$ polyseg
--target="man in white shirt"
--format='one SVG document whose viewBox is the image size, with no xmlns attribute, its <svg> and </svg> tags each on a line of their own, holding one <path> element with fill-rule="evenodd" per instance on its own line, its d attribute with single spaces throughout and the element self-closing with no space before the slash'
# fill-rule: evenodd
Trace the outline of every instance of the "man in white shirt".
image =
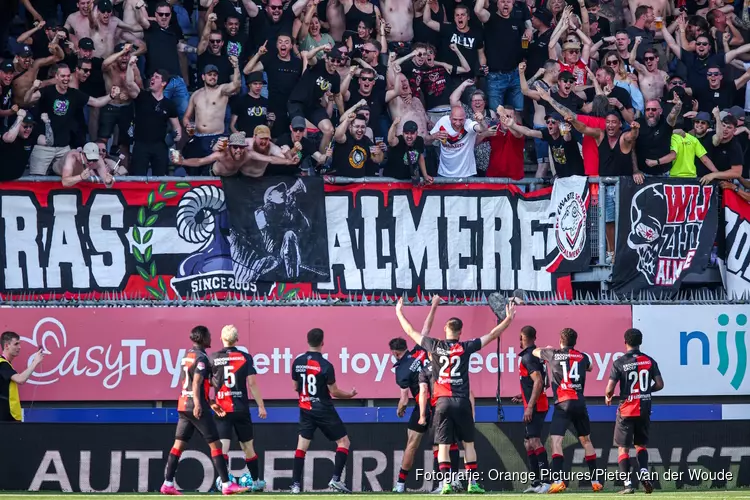
<svg viewBox="0 0 750 500">
<path fill-rule="evenodd" d="M 440 153 L 438 175 L 444 177 L 460 178 L 475 176 L 477 172 L 474 152 L 477 136 L 487 130 L 484 121 L 484 116 L 481 112 L 474 115 L 474 120 L 466 118 L 466 111 L 460 106 L 456 106 L 451 109 L 450 117 L 444 116 L 438 120 L 427 137 L 425 142 L 440 141 Z"/>
</svg>

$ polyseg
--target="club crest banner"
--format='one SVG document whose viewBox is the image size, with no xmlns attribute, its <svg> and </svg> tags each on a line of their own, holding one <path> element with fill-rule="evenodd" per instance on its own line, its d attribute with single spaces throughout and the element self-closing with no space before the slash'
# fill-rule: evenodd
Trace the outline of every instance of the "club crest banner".
<svg viewBox="0 0 750 500">
<path fill-rule="evenodd" d="M 724 230 L 726 235 L 724 263 L 726 271 L 725 282 L 727 293 L 730 298 L 737 298 L 750 295 L 750 204 L 733 191 L 729 190 L 723 190 L 723 199 L 725 226 Z"/>
</svg>

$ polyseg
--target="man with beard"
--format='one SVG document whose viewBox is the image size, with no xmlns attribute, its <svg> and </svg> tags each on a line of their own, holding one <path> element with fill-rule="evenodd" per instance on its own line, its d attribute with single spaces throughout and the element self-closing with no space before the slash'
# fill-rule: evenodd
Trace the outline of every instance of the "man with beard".
<svg viewBox="0 0 750 500">
<path fill-rule="evenodd" d="M 135 79 L 135 73 L 137 58 L 131 56 L 126 73 L 126 87 L 129 97 L 133 99 L 134 113 L 134 122 L 133 137 L 134 143 L 132 161 L 129 170 L 132 175 L 145 176 L 151 168 L 153 176 L 163 176 L 167 174 L 168 162 L 168 148 L 164 139 L 170 125 L 175 133 L 174 140 L 177 144 L 181 139 L 181 130 L 178 118 L 178 113 L 175 103 L 165 97 L 164 92 L 170 78 L 166 70 L 160 70 L 153 73 L 149 81 L 148 89 L 142 91 Z"/>
<path fill-rule="evenodd" d="M 367 68 L 363 68 L 359 73 L 357 87 L 350 90 L 348 84 L 346 89 L 342 89 L 345 103 L 349 106 L 364 99 L 366 101 L 370 111 L 370 118 L 369 122 L 376 133 L 375 135 L 382 136 L 381 125 L 381 118 L 384 112 L 385 96 L 384 92 L 378 91 L 376 88 L 377 75 L 374 70 Z"/>
<path fill-rule="evenodd" d="M 222 32 L 212 28 L 217 15 L 212 13 L 207 17 L 207 22 L 198 45 L 197 50 L 198 55 L 197 64 L 197 68 L 203 68 L 209 65 L 216 66 L 219 70 L 218 85 L 229 83 L 231 77 L 232 69 L 228 56 L 224 49 L 224 36 Z"/>
<path fill-rule="evenodd" d="M 637 37 L 629 56 L 629 63 L 637 70 L 639 86 L 645 100 L 657 100 L 661 98 L 664 92 L 664 88 L 669 78 L 667 73 L 659 69 L 659 57 L 657 53 L 654 49 L 647 49 L 643 54 L 643 58 L 645 65 L 639 62 L 636 58 L 636 54 L 642 42 L 642 37 Z"/>
<path fill-rule="evenodd" d="M 270 141 L 270 131 L 267 126 L 260 125 L 255 129 L 253 138 L 246 138 L 244 131 L 230 135 L 227 148 L 222 151 L 216 151 L 203 158 L 193 158 L 189 159 L 179 158 L 174 159 L 176 165 L 195 168 L 211 165 L 207 170 L 209 174 L 219 176 L 234 176 L 240 173 L 245 176 L 257 178 L 263 176 L 269 164 L 280 165 L 294 165 L 299 161 L 296 148 L 285 152 Z"/>
<path fill-rule="evenodd" d="M 232 132 L 242 132 L 249 133 L 254 130 L 257 125 L 268 125 L 270 118 L 268 111 L 268 99 L 261 96 L 261 93 L 264 81 L 262 72 L 252 72 L 247 76 L 248 92 L 246 95 L 240 95 L 233 97 L 230 101 L 231 115 L 230 128 Z"/>
<path fill-rule="evenodd" d="M 334 135 L 334 139 L 337 145 L 334 149 L 332 166 L 338 176 L 347 177 L 362 177 L 375 175 L 378 168 L 377 164 L 383 163 L 384 158 L 383 151 L 370 140 L 365 134 L 367 123 L 366 119 L 361 115 L 355 114 L 357 108 L 365 104 L 362 100 L 350 110 L 351 111 L 338 126 Z"/>
<path fill-rule="evenodd" d="M 729 82 L 724 82 L 724 76 L 720 68 L 716 67 L 709 67 L 707 73 L 708 85 L 697 88 L 694 95 L 699 104 L 698 110 L 708 112 L 715 107 L 722 109 L 729 109 L 736 101 L 736 97 L 737 91 L 743 87 L 750 79 L 750 69 L 746 70 L 741 76 Z"/>
<path fill-rule="evenodd" d="M 399 124 L 411 121 L 417 124 L 419 137 L 424 138 L 428 132 L 426 111 L 420 99 L 413 97 L 411 87 L 408 79 L 403 73 L 397 73 L 395 80 L 396 82 L 393 89 L 387 91 L 385 101 L 389 106 L 390 113 L 395 122 L 396 118 L 399 118 Z M 396 132 L 398 134 L 398 128 Z"/>
<path fill-rule="evenodd" d="M 608 100 L 610 106 L 618 110 L 621 114 L 624 120 L 629 123 L 635 119 L 634 109 L 630 95 L 625 89 L 616 85 L 614 80 L 615 74 L 613 68 L 604 66 L 597 69 L 595 75 L 595 87 L 587 88 L 584 93 L 588 102 L 580 108 L 583 113 L 591 114 L 593 107 L 593 101 L 597 93 L 605 96 Z M 601 89 L 599 92 L 597 86 Z"/>
<path fill-rule="evenodd" d="M 421 174 L 422 178 L 429 184 L 433 182 L 433 178 L 427 174 L 424 154 L 425 148 L 424 139 L 418 136 L 418 125 L 413 121 L 404 122 L 402 135 L 397 135 L 397 130 L 401 121 L 401 117 L 395 117 L 389 130 L 387 139 L 390 147 L 387 164 L 383 176 L 406 180 L 410 179 L 414 182 L 418 182 Z"/>
<path fill-rule="evenodd" d="M 328 96 L 328 101 L 335 100 L 336 105 L 339 110 L 345 110 L 344 102 L 340 90 L 341 78 L 337 70 L 338 64 L 342 57 L 337 50 L 338 46 L 334 48 L 326 54 L 323 64 L 318 63 L 307 69 L 302 75 L 291 94 L 287 108 L 290 118 L 297 116 L 303 116 L 320 130 L 323 136 L 321 141 L 319 151 L 324 152 L 328 146 L 334 133 L 334 129 L 325 107 L 322 103 L 324 96 Z"/>
<path fill-rule="evenodd" d="M 638 162 L 638 170 L 646 175 L 653 176 L 663 176 L 671 169 L 671 162 L 668 157 L 671 151 L 671 137 L 677 118 L 681 115 L 682 103 L 677 94 L 673 92 L 673 99 L 669 102 L 675 105 L 665 120 L 663 117 L 661 103 L 657 100 L 650 100 L 646 101 L 645 115 L 637 120 L 641 127 L 636 144 L 636 155 Z"/>
<path fill-rule="evenodd" d="M 40 69 L 44 67 L 51 66 L 63 60 L 64 56 L 64 52 L 59 45 L 56 35 L 49 45 L 49 49 L 52 55 L 42 59 L 34 59 L 31 48 L 27 46 L 21 46 L 14 61 L 15 75 L 12 82 L 13 96 L 13 102 L 20 107 L 27 105 L 24 99 L 26 93 L 32 86 L 39 74 Z"/>
<path fill-rule="evenodd" d="M 317 145 L 307 137 L 306 120 L 302 117 L 296 117 L 291 120 L 290 133 L 284 134 L 275 141 L 276 145 L 280 147 L 282 151 L 290 150 L 296 148 L 296 154 L 300 158 L 299 169 L 304 172 L 314 171 L 316 167 L 324 165 L 327 160 L 332 157 L 332 148 L 328 148 L 325 154 L 320 153 L 317 149 Z M 288 166 L 283 166 L 269 165 L 265 175 L 297 175 L 299 171 L 292 172 Z"/>
<path fill-rule="evenodd" d="M 106 143 L 113 134 L 116 125 L 118 131 L 118 138 L 117 142 L 121 154 L 125 155 L 125 165 L 129 167 L 130 145 L 130 138 L 128 134 L 133 118 L 133 103 L 128 93 L 121 93 L 119 97 L 103 108 L 100 114 L 97 138 Z M 126 87 L 126 75 L 131 57 L 138 57 L 137 53 L 131 54 L 132 45 L 121 43 L 115 48 L 115 52 L 102 63 L 106 88 L 110 91 L 113 86 L 121 88 Z M 140 72 L 136 66 L 133 70 L 135 83 L 139 88 L 143 87 Z"/>
<path fill-rule="evenodd" d="M 91 33 L 91 27 L 93 24 L 93 0 L 78 0 L 77 3 L 78 11 L 71 14 L 67 17 L 64 26 L 70 34 L 71 41 L 75 43 L 81 38 L 90 37 Z"/>
<path fill-rule="evenodd" d="M 112 187 L 115 181 L 111 171 L 105 160 L 106 150 L 104 145 L 101 151 L 99 147 L 96 143 L 90 142 L 85 144 L 82 150 L 74 150 L 67 153 L 64 159 L 61 171 L 62 183 L 63 187 L 70 187 L 82 181 L 89 179 L 94 171 L 97 173 L 100 180 L 107 188 Z"/>
<path fill-rule="evenodd" d="M 52 54 L 48 47 L 59 31 L 58 40 L 62 41 L 62 46 L 66 43 L 67 31 L 59 25 L 56 18 L 34 23 L 34 27 L 18 36 L 16 41 L 20 44 L 27 45 L 31 47 L 34 59 L 41 59 L 48 57 Z M 46 70 L 40 71 L 41 79 L 46 79 L 47 75 Z"/>
<path fill-rule="evenodd" d="M 27 166 L 29 157 L 36 141 L 36 138 L 32 134 L 34 127 L 34 118 L 24 110 L 20 109 L 17 113 L 15 122 L 8 131 L 3 134 L 0 143 L 0 157 L 3 163 L 0 169 L 0 181 L 9 181 L 18 179 L 22 176 Z"/>
<path fill-rule="evenodd" d="M 183 126 L 188 129 L 190 123 L 195 115 L 195 134 L 185 146 L 183 151 L 186 158 L 201 158 L 210 154 L 216 139 L 224 133 L 226 109 L 229 98 L 240 90 L 241 85 L 238 59 L 232 55 L 230 62 L 234 70 L 232 82 L 228 84 L 218 85 L 218 67 L 211 65 L 206 66 L 203 70 L 204 87 L 195 92 L 190 98 L 187 111 L 183 119 Z M 195 171 L 189 175 L 203 175 L 203 173 Z"/>
<path fill-rule="evenodd" d="M 12 61 L 7 60 L 0 63 L 0 133 L 7 130 L 12 119 L 10 118 L 18 112 L 19 107 L 13 104 L 13 95 L 12 84 L 15 71 Z"/>
<path fill-rule="evenodd" d="M 251 18 L 250 34 L 252 33 L 254 46 L 258 47 L 270 40 L 272 42 L 283 33 L 292 33 L 294 21 L 302 12 L 307 4 L 308 0 L 296 0 L 285 10 L 283 0 L 268 0 L 263 10 L 259 11 L 257 15 Z"/>
<path fill-rule="evenodd" d="M 248 62 L 243 71 L 245 75 L 258 71 L 265 71 L 268 81 L 268 112 L 273 115 L 275 119 L 272 128 L 275 137 L 285 132 L 289 125 L 289 118 L 287 114 L 287 103 L 294 88 L 301 76 L 303 67 L 302 60 L 292 52 L 292 42 L 291 35 L 285 33 L 279 35 L 276 41 L 276 51 L 270 54 L 265 43 L 259 47 L 257 52 Z"/>
<path fill-rule="evenodd" d="M 78 112 L 86 105 L 96 108 L 104 107 L 113 99 L 119 96 L 120 91 L 119 87 L 112 87 L 109 95 L 97 98 L 90 97 L 79 90 L 69 88 L 71 73 L 67 65 L 59 64 L 55 72 L 55 84 L 39 90 L 41 84 L 40 80 L 35 81 L 24 97 L 24 101 L 30 103 L 39 103 L 39 109 L 41 113 L 47 113 L 51 120 L 51 124 L 54 132 L 54 144 L 35 147 L 30 158 L 30 174 L 35 175 L 46 175 L 51 164 L 54 171 L 59 174 L 59 163 L 70 150 L 71 132 L 76 126 Z"/>
<path fill-rule="evenodd" d="M 91 59 L 78 58 L 75 69 L 71 76 L 69 83 L 69 88 L 77 89 L 87 93 L 81 88 L 88 80 L 91 76 L 93 71 L 93 63 Z M 75 118 L 75 127 L 71 132 L 71 141 L 70 146 L 73 148 L 81 148 L 87 141 L 87 124 L 84 112 L 84 108 L 80 108 Z"/>
<path fill-rule="evenodd" d="M 113 6 L 111 0 L 99 0 L 94 15 L 94 20 L 91 27 L 90 37 L 94 42 L 96 49 L 93 57 L 108 58 L 115 50 L 116 35 L 118 31 L 131 33 L 138 32 L 142 32 L 142 27 L 138 25 L 129 25 L 117 17 L 113 16 Z"/>
<path fill-rule="evenodd" d="M 631 129 L 627 132 L 622 133 L 622 117 L 615 111 L 611 111 L 606 115 L 605 131 L 599 129 L 586 126 L 577 119 L 573 120 L 572 125 L 581 133 L 594 138 L 599 146 L 599 175 L 603 177 L 632 176 L 637 185 L 643 183 L 643 176 L 633 165 L 631 154 L 634 145 L 639 138 L 639 134 L 642 129 L 641 122 L 631 122 Z M 614 260 L 615 240 L 615 186 L 607 186 L 605 196 L 605 226 L 607 246 L 607 264 L 612 264 Z"/>
</svg>

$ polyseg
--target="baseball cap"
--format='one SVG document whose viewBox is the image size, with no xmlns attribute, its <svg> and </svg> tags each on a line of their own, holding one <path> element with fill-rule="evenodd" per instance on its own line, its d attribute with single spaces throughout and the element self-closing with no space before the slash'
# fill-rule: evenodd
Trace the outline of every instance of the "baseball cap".
<svg viewBox="0 0 750 500">
<path fill-rule="evenodd" d="M 415 122 L 410 120 L 403 124 L 403 132 L 408 133 L 416 133 L 418 130 L 418 126 Z"/>
<path fill-rule="evenodd" d="M 259 82 L 265 83 L 265 81 L 263 77 L 263 72 L 259 71 L 255 71 L 250 73 L 247 75 L 246 81 L 250 83 Z"/>
<path fill-rule="evenodd" d="M 0 64 L 0 71 L 4 72 L 5 73 L 13 73 L 15 70 L 12 61 L 8 60 L 6 60 L 1 63 Z"/>
<path fill-rule="evenodd" d="M 31 113 L 27 112 L 22 121 L 23 124 L 28 124 L 26 125 L 34 124 L 35 122 L 33 115 Z"/>
<path fill-rule="evenodd" d="M 16 55 L 20 57 L 31 57 L 33 56 L 33 52 L 30 46 L 26 45 L 22 45 L 17 51 Z"/>
<path fill-rule="evenodd" d="M 559 122 L 563 121 L 563 118 L 561 114 L 557 112 L 553 112 L 548 114 L 544 117 L 545 121 L 550 118 Z"/>
<path fill-rule="evenodd" d="M 84 145 L 83 150 L 84 155 L 88 161 L 94 161 L 100 159 L 99 153 L 99 149 L 97 144 L 93 142 L 89 142 Z"/>
<path fill-rule="evenodd" d="M 124 48 L 126 44 L 127 43 L 120 43 L 116 45 L 114 49 L 114 52 L 117 53 L 121 52 Z"/>
<path fill-rule="evenodd" d="M 203 69 L 203 75 L 213 72 L 219 73 L 219 70 L 217 66 L 212 64 L 207 64 Z"/>
<path fill-rule="evenodd" d="M 734 106 L 733 106 L 727 110 L 731 115 L 739 120 L 744 120 L 745 118 L 745 110 L 741 107 L 736 105 Z"/>
<path fill-rule="evenodd" d="M 571 72 L 567 71 L 563 71 L 559 73 L 558 80 L 563 81 L 573 81 L 573 83 L 576 79 L 574 75 Z"/>
<path fill-rule="evenodd" d="M 105 12 L 103 13 L 112 12 L 113 10 L 113 5 L 111 1 L 109 0 L 99 0 L 98 4 L 97 2 L 97 7 L 100 12 Z"/>
<path fill-rule="evenodd" d="M 694 120 L 708 122 L 710 123 L 712 118 L 710 114 L 708 112 L 702 111 L 697 113 L 694 119 Z"/>
<path fill-rule="evenodd" d="M 83 38 L 81 38 L 78 43 L 78 47 L 81 49 L 86 50 L 94 50 L 94 43 L 92 39 L 87 37 Z"/>
<path fill-rule="evenodd" d="M 551 12 L 545 8 L 538 8 L 533 12 L 532 16 L 540 20 L 543 24 L 547 26 L 551 26 L 552 21 L 553 17 Z"/>
<path fill-rule="evenodd" d="M 300 116 L 296 116 L 291 119 L 291 126 L 293 129 L 302 128 L 306 128 L 306 121 L 304 117 Z"/>
<path fill-rule="evenodd" d="M 254 130 L 254 134 L 253 134 L 255 138 L 269 138 L 271 137 L 270 130 L 267 126 L 263 125 L 257 125 Z"/>
<path fill-rule="evenodd" d="M 232 133 L 229 139 L 228 146 L 239 146 L 246 147 L 246 136 L 245 132 Z"/>
<path fill-rule="evenodd" d="M 45 20 L 45 30 L 57 30 L 61 26 L 57 19 L 55 18 L 50 18 Z"/>
</svg>

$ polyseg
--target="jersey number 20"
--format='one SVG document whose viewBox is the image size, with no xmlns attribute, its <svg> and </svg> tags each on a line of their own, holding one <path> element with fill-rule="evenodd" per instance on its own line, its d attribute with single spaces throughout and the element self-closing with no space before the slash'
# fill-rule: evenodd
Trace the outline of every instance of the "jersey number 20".
<svg viewBox="0 0 750 500">
<path fill-rule="evenodd" d="M 444 378 L 451 377 L 458 377 L 459 375 L 458 369 L 459 369 L 461 358 L 456 356 L 451 357 L 443 355 L 439 357 L 439 362 L 441 366 L 439 373 L 439 376 Z M 447 372 L 450 365 L 450 374 Z"/>
<path fill-rule="evenodd" d="M 641 370 L 639 371 L 632 371 L 628 373 L 628 377 L 631 382 L 630 393 L 645 393 L 650 386 L 649 381 L 649 370 Z"/>
</svg>

